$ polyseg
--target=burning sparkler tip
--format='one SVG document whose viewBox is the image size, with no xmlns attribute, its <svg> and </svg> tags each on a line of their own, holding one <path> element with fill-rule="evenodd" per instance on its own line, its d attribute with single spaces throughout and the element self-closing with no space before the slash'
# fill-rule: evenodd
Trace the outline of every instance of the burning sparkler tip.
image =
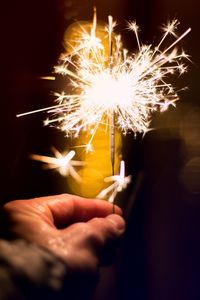
<svg viewBox="0 0 200 300">
<path fill-rule="evenodd" d="M 44 125 L 53 125 L 66 132 L 66 136 L 70 136 L 78 137 L 81 131 L 90 129 L 97 130 L 98 124 L 105 123 L 112 127 L 114 125 L 110 123 L 111 116 L 115 114 L 115 126 L 125 134 L 130 131 L 134 132 L 145 133 L 149 125 L 152 113 L 158 110 L 163 111 L 178 98 L 177 93 L 172 85 L 168 80 L 169 75 L 173 76 L 178 73 L 180 75 L 186 72 L 187 68 L 182 62 L 183 59 L 188 59 L 188 55 L 183 51 L 179 53 L 176 45 L 192 30 L 189 28 L 171 44 L 166 48 L 162 49 L 163 43 L 171 33 L 175 30 L 179 22 L 175 20 L 165 26 L 165 32 L 159 44 L 154 47 L 151 45 L 142 45 L 139 38 L 138 31 L 138 26 L 135 21 L 129 21 L 128 26 L 135 34 L 138 46 L 138 51 L 134 53 L 129 53 L 123 46 L 120 38 L 115 35 L 114 28 L 116 24 L 113 20 L 112 16 L 108 16 L 108 25 L 106 29 L 100 29 L 106 31 L 103 40 L 98 30 L 96 15 L 96 9 L 94 6 L 94 17 L 90 33 L 81 25 L 80 38 L 72 42 L 74 45 L 70 54 L 63 55 L 58 66 L 55 67 L 55 72 L 67 76 L 71 93 L 67 94 L 65 92 L 57 93 L 57 105 L 47 108 L 23 114 L 16 115 L 18 117 L 37 112 L 46 111 L 54 117 L 45 120 Z M 104 45 L 104 40 L 108 33 L 108 43 Z M 117 51 L 112 51 L 113 46 Z M 95 132 L 90 135 L 94 136 Z"/>
</svg>

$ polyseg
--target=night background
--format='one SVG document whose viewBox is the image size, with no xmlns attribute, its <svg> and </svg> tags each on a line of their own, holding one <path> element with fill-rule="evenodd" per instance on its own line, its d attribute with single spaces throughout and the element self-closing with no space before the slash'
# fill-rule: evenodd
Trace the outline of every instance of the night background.
<svg viewBox="0 0 200 300">
<path fill-rule="evenodd" d="M 181 88 L 187 86 L 187 90 L 180 92 L 180 100 L 176 109 L 172 108 L 162 114 L 155 114 L 152 123 L 154 130 L 147 133 L 144 138 L 128 135 L 124 140 L 124 156 L 127 163 L 127 174 L 132 174 L 133 183 L 125 194 L 122 202 L 127 220 L 127 228 L 115 266 L 104 272 L 102 285 L 98 289 L 95 299 L 138 300 L 200 300 L 200 121 L 199 83 L 200 73 L 200 48 L 199 21 L 200 3 L 196 0 L 187 1 L 175 0 L 141 0 L 137 1 L 125 0 L 105 1 L 96 1 L 98 19 L 106 21 L 109 14 L 117 19 L 124 43 L 131 50 L 136 49 L 135 39 L 130 39 L 130 34 L 123 31 L 125 20 L 136 20 L 141 29 L 140 36 L 142 42 L 148 44 L 158 40 L 161 34 L 160 26 L 176 17 L 180 22 L 178 33 L 185 31 L 188 27 L 192 27 L 192 32 L 181 43 L 185 51 L 191 55 L 192 63 L 188 62 L 189 71 L 176 81 L 175 85 Z M 66 192 L 66 179 L 55 173 L 43 170 L 40 164 L 29 159 L 31 153 L 50 155 L 50 146 L 54 145 L 61 151 L 66 149 L 66 142 L 62 133 L 54 129 L 42 126 L 46 114 L 36 114 L 28 117 L 16 118 L 16 114 L 52 105 L 53 98 L 51 92 L 61 88 L 61 82 L 43 81 L 39 77 L 50 75 L 60 55 L 63 51 L 63 35 L 68 25 L 75 20 L 91 20 L 93 13 L 93 1 L 87 0 L 20 0 L 16 1 L 1 1 L 1 89 L 0 93 L 1 103 L 1 140 L 0 155 L 1 159 L 0 194 L 1 204 L 13 199 L 28 198 Z"/>
</svg>

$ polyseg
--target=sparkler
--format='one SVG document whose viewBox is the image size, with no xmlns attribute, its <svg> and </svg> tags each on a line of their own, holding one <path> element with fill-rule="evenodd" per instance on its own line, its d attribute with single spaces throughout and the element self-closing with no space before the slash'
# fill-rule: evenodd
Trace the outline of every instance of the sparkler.
<svg viewBox="0 0 200 300">
<path fill-rule="evenodd" d="M 181 75 L 188 69 L 182 61 L 189 58 L 185 52 L 177 49 L 178 43 L 191 31 L 190 27 L 179 37 L 176 32 L 178 21 L 174 20 L 163 27 L 164 34 L 156 46 L 142 44 L 139 37 L 139 28 L 136 22 L 128 22 L 128 29 L 135 34 L 138 50 L 131 54 L 122 46 L 121 37 L 114 32 L 116 24 L 111 16 L 108 17 L 108 25 L 104 27 L 101 24 L 101 36 L 97 34 L 97 19 L 95 10 L 92 24 L 86 28 L 80 22 L 77 34 L 78 38 L 74 41 L 68 42 L 69 51 L 61 56 L 59 65 L 55 67 L 55 72 L 66 77 L 67 81 L 68 93 L 64 91 L 56 94 L 57 105 L 18 115 L 21 116 L 43 111 L 47 111 L 50 117 L 45 121 L 45 125 L 53 125 L 64 131 L 67 137 L 78 137 L 81 131 L 89 132 L 90 139 L 85 149 L 91 149 L 91 144 L 100 123 L 104 124 L 106 128 L 110 128 L 110 147 L 112 170 L 112 176 L 108 180 L 114 180 L 113 184 L 98 195 L 105 195 L 114 188 L 113 192 L 109 199 L 113 203 L 116 194 L 124 188 L 131 179 L 125 176 L 125 169 L 124 162 L 121 162 L 121 168 L 120 175 L 114 175 L 115 141 L 115 127 L 125 135 L 129 132 L 145 134 L 149 129 L 152 113 L 156 111 L 165 111 L 170 105 L 174 106 L 179 97 L 177 91 L 169 81 L 169 77 L 176 74 Z M 34 155 L 34 159 L 40 160 L 54 166 L 59 166 L 59 161 Z M 175 40 L 165 48 L 164 46 L 169 35 Z"/>
<path fill-rule="evenodd" d="M 109 49 L 109 53 L 108 58 L 105 54 L 106 51 L 104 43 L 95 33 L 96 27 L 96 18 L 95 16 L 89 33 L 80 24 L 80 39 L 76 41 L 76 46 L 71 45 L 71 54 L 62 55 L 59 65 L 55 67 L 55 72 L 67 77 L 70 81 L 68 87 L 73 92 L 69 93 L 64 92 L 60 93 L 56 93 L 57 99 L 57 105 L 18 115 L 18 117 L 29 114 L 46 110 L 52 116 L 45 121 L 45 125 L 53 124 L 65 132 L 67 136 L 78 136 L 80 131 L 89 129 L 92 137 L 99 124 L 103 123 L 109 126 L 111 117 L 115 114 L 115 125 L 125 134 L 130 131 L 137 133 L 146 132 L 149 126 L 152 112 L 158 110 L 165 111 L 170 105 L 174 105 L 179 98 L 175 89 L 169 81 L 168 75 L 178 74 L 182 74 L 188 69 L 182 62 L 183 59 L 187 59 L 188 55 L 183 51 L 179 53 L 175 46 L 190 32 L 190 28 L 185 31 L 181 36 L 177 37 L 173 43 L 163 50 L 161 48 L 168 35 L 175 35 L 175 30 L 178 24 L 176 20 L 164 27 L 165 33 L 158 45 L 154 47 L 151 45 L 142 45 L 138 36 L 138 27 L 135 22 L 128 22 L 128 28 L 134 32 L 138 43 L 138 51 L 128 54 L 127 50 L 122 47 L 120 36 L 111 37 L 113 36 L 115 24 L 109 16 L 109 25 L 105 29 L 105 39 L 108 35 Z"/>
</svg>

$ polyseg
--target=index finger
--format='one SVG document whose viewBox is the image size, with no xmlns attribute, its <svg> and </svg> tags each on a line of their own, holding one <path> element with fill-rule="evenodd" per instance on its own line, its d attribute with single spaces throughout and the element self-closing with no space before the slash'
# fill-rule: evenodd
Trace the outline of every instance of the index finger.
<svg viewBox="0 0 200 300">
<path fill-rule="evenodd" d="M 105 217 L 113 213 L 113 205 L 108 202 L 103 200 L 83 198 L 81 197 L 69 194 L 64 194 L 60 195 L 52 196 L 37 198 L 34 200 L 41 205 L 47 206 L 51 213 L 53 217 L 54 223 L 58 226 L 62 226 L 74 223 L 75 222 L 86 222 L 91 219 L 95 217 Z M 122 216 L 122 212 L 119 207 L 115 205 L 115 213 Z"/>
</svg>

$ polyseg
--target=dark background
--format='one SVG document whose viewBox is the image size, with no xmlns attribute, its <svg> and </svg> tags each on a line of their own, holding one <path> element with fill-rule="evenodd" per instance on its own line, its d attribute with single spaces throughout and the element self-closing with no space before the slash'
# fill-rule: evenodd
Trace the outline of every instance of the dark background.
<svg viewBox="0 0 200 300">
<path fill-rule="evenodd" d="M 127 173 L 133 173 L 133 186 L 129 188 L 125 201 L 134 202 L 132 208 L 125 212 L 129 214 L 127 229 L 122 245 L 118 261 L 108 277 L 113 278 L 109 289 L 106 283 L 96 297 L 100 299 L 172 300 L 185 299 L 191 300 L 200 299 L 200 146 L 200 127 L 199 123 L 200 111 L 199 96 L 200 58 L 199 17 L 200 5 L 198 0 L 185 1 L 177 0 L 104 1 L 96 1 L 99 19 L 106 20 L 108 14 L 112 14 L 123 27 L 126 20 L 136 19 L 141 28 L 140 36 L 144 43 L 152 43 L 160 33 L 160 26 L 175 17 L 181 22 L 180 33 L 192 26 L 192 32 L 181 44 L 192 57 L 193 63 L 189 63 L 189 72 L 176 82 L 179 87 L 188 86 L 188 90 L 180 93 L 181 100 L 175 109 L 171 108 L 165 113 L 154 116 L 152 126 L 157 129 L 148 133 L 143 139 L 126 136 L 124 153 L 128 167 Z M 91 20 L 93 1 L 79 0 L 73 1 L 57 0 L 19 0 L 15 1 L 1 1 L 1 65 L 1 88 L 0 92 L 1 106 L 0 124 L 1 128 L 0 167 L 0 199 L 2 204 L 9 200 L 19 198 L 27 198 L 65 192 L 67 182 L 57 174 L 41 170 L 40 165 L 28 159 L 31 153 L 38 153 L 50 154 L 50 146 L 54 145 L 61 150 L 65 148 L 65 141 L 62 134 L 51 128 L 43 127 L 42 121 L 46 115 L 35 115 L 18 119 L 15 114 L 51 105 L 53 100 L 50 92 L 59 88 L 59 84 L 40 80 L 39 77 L 50 74 L 60 54 L 63 50 L 62 44 L 63 34 L 67 26 L 75 19 Z M 136 45 L 124 31 L 125 44 L 134 51 Z"/>
</svg>

